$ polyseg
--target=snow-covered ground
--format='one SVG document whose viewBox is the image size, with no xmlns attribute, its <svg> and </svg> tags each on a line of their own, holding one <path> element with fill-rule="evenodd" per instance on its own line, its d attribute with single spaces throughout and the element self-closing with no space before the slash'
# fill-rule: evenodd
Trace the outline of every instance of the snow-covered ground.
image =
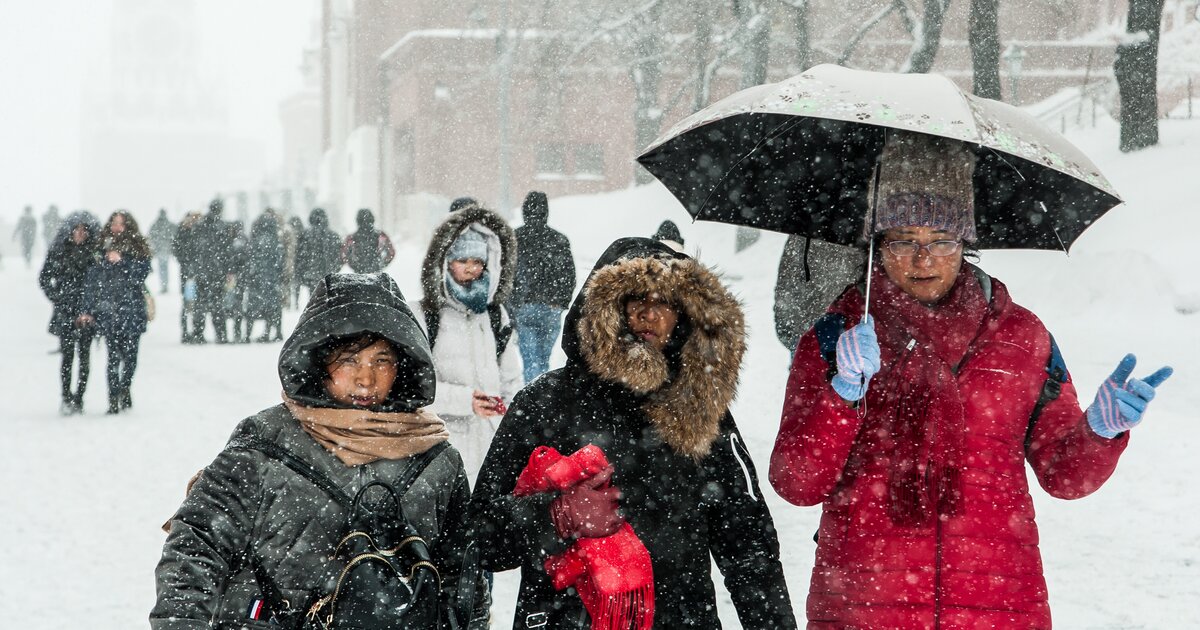
<svg viewBox="0 0 1200 630">
<path fill-rule="evenodd" d="M 1194 190 L 1200 151 L 1200 121 L 1170 120 L 1162 124 L 1162 146 L 1130 156 L 1118 153 L 1114 123 L 1072 136 L 1097 162 L 1128 200 L 1082 236 L 1070 256 L 1047 252 L 985 252 L 981 266 L 1007 283 L 1015 299 L 1039 315 L 1059 340 L 1085 402 L 1125 352 L 1135 351 L 1142 362 L 1135 374 L 1144 375 L 1164 363 L 1176 368 L 1133 439 L 1113 479 L 1095 495 L 1078 501 L 1057 501 L 1034 489 L 1053 616 L 1059 628 L 1200 628 L 1200 493 L 1192 489 L 1200 474 L 1197 376 L 1200 372 L 1200 250 L 1192 241 L 1200 229 Z M 44 332 L 50 308 L 36 287 L 36 275 L 8 250 L 0 275 L 0 345 L 14 353 L 0 364 L 10 447 L 0 458 L 0 590 L 5 597 L 0 628 L 120 629 L 143 626 L 154 599 L 153 572 L 164 536 L 159 527 L 181 500 L 185 481 L 216 454 L 239 419 L 279 400 L 275 363 L 279 345 L 185 347 L 179 344 L 177 293 L 159 297 L 159 315 L 144 338 L 132 414 L 105 417 L 104 351 L 96 350 L 84 416 L 59 418 L 56 340 Z M 752 332 L 735 411 L 761 473 L 765 469 L 778 421 L 788 356 L 773 334 L 771 299 L 782 236 L 769 234 L 740 254 L 733 253 L 733 227 L 690 222 L 678 203 L 657 185 L 608 194 L 552 200 L 551 223 L 572 237 L 581 277 L 613 237 L 651 233 L 662 218 L 680 223 L 689 251 L 720 268 L 745 303 Z M 766 489 L 780 534 L 790 592 L 801 620 L 814 550 L 812 536 L 820 509 L 791 507 Z M 421 249 L 405 245 L 390 270 L 409 295 L 416 296 Z M 498 575 L 495 628 L 509 628 L 516 585 L 515 574 Z M 739 627 L 727 597 L 721 603 L 726 627 Z"/>
</svg>

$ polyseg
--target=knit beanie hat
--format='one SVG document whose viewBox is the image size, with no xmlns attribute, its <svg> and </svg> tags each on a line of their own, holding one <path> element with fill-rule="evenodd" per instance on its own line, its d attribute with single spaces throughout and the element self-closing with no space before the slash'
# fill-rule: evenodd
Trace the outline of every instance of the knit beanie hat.
<svg viewBox="0 0 1200 630">
<path fill-rule="evenodd" d="M 931 227 L 947 231 L 968 242 L 976 241 L 973 187 L 975 155 L 963 142 L 920 133 L 889 130 L 879 161 L 878 195 L 869 189 L 869 203 L 876 203 L 873 229 L 866 229 L 868 221 L 864 221 L 864 236 L 869 240 L 874 235 L 892 228 L 907 227 Z"/>
<path fill-rule="evenodd" d="M 488 249 L 487 236 L 469 226 L 467 229 L 463 230 L 447 250 L 446 260 L 451 261 L 457 260 L 476 259 L 487 262 L 488 256 Z"/>
</svg>

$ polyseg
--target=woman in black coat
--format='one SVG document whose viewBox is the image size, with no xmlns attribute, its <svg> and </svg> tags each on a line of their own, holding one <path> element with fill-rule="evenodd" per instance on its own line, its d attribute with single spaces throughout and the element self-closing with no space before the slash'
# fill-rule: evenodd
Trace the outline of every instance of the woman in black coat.
<svg viewBox="0 0 1200 630">
<path fill-rule="evenodd" d="M 151 251 L 135 220 L 126 211 L 116 211 L 109 219 L 101 233 L 102 257 L 86 274 L 80 321 L 95 328 L 97 333 L 105 338 L 107 349 L 108 414 L 115 414 L 132 406 L 130 389 L 137 361 L 141 335 L 146 331 L 148 319 L 145 282 L 151 270 Z"/>
<path fill-rule="evenodd" d="M 715 557 L 744 628 L 795 628 L 795 622 L 778 554 L 778 539 L 751 460 L 727 406 L 734 398 L 745 341 L 742 308 L 714 274 L 695 261 L 651 239 L 629 238 L 615 241 L 602 256 L 567 316 L 562 345 L 568 359 L 566 367 L 547 373 L 517 394 L 500 426 L 477 481 L 471 512 L 486 569 L 497 571 L 521 568 L 522 581 L 514 627 L 589 628 L 588 614 L 574 590 L 555 591 L 543 567 L 546 558 L 567 548 L 570 536 L 589 537 L 610 533 L 562 526 L 564 522 L 581 523 L 579 517 L 558 518 L 572 509 L 551 494 L 514 499 L 515 481 L 537 446 L 551 446 L 566 456 L 589 443 L 601 447 L 613 467 L 612 485 L 623 493 L 620 516 L 601 508 L 581 522 L 628 522 L 649 552 L 654 572 L 654 628 L 719 628 L 710 559 Z"/>
<path fill-rule="evenodd" d="M 448 434 L 441 419 L 422 409 L 434 399 L 436 382 L 429 346 L 396 283 L 388 275 L 331 274 L 320 282 L 280 354 L 278 368 L 283 401 L 240 421 L 229 443 L 195 479 L 184 501 L 169 523 L 169 532 L 156 573 L 157 601 L 149 616 L 152 630 L 299 628 L 307 614 L 322 621 L 345 601 L 386 601 L 364 581 L 350 578 L 346 591 L 337 590 L 341 570 L 352 563 L 330 559 L 348 534 L 347 507 L 268 450 L 285 449 L 303 469 L 316 473 L 351 497 L 370 484 L 384 482 L 395 489 L 404 518 L 427 543 L 447 601 L 460 607 L 459 630 L 479 630 L 487 627 L 487 597 L 482 579 L 469 561 L 464 534 L 469 489 L 460 454 L 446 443 Z M 410 485 L 401 485 L 411 466 L 418 465 Z"/>
<path fill-rule="evenodd" d="M 62 398 L 60 413 L 67 415 L 81 413 L 83 396 L 87 386 L 90 368 L 90 346 L 95 333 L 93 328 L 78 321 L 83 298 L 84 280 L 88 271 L 99 258 L 100 226 L 96 218 L 89 212 L 80 211 L 69 214 L 60 225 L 57 233 L 50 243 L 44 264 L 39 275 L 40 287 L 53 305 L 53 312 L 48 331 L 59 338 L 61 361 L 60 373 Z M 77 357 L 77 384 L 73 392 L 71 385 Z"/>
</svg>

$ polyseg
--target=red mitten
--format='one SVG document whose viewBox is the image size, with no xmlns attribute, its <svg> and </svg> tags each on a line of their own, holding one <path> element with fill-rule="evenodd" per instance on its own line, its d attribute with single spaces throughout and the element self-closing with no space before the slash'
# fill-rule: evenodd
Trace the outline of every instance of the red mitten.
<svg viewBox="0 0 1200 630">
<path fill-rule="evenodd" d="M 611 466 L 582 482 L 563 491 L 550 505 L 550 514 L 557 533 L 563 539 L 604 537 L 613 534 L 625 522 L 619 511 L 620 490 L 609 485 L 613 471 Z"/>
</svg>

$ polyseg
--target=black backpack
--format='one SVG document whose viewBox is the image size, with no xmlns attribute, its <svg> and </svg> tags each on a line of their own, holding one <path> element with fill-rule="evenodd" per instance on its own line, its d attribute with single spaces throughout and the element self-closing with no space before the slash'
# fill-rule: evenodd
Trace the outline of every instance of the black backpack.
<svg viewBox="0 0 1200 630">
<path fill-rule="evenodd" d="M 263 594 L 265 606 L 281 629 L 308 630 L 364 630 L 380 628 L 433 630 L 466 628 L 474 603 L 475 570 L 479 554 L 472 544 L 465 553 L 457 600 L 453 605 L 443 596 L 440 573 L 432 561 L 428 545 L 405 518 L 399 499 L 432 461 L 449 445 L 443 441 L 415 458 L 394 487 L 380 480 L 365 484 L 352 499 L 329 478 L 283 447 L 247 434 L 234 439 L 233 446 L 255 450 L 286 465 L 332 497 L 346 512 L 345 534 L 329 555 L 328 569 L 306 602 L 297 607 L 288 602 L 252 550 L 249 565 Z"/>
</svg>

